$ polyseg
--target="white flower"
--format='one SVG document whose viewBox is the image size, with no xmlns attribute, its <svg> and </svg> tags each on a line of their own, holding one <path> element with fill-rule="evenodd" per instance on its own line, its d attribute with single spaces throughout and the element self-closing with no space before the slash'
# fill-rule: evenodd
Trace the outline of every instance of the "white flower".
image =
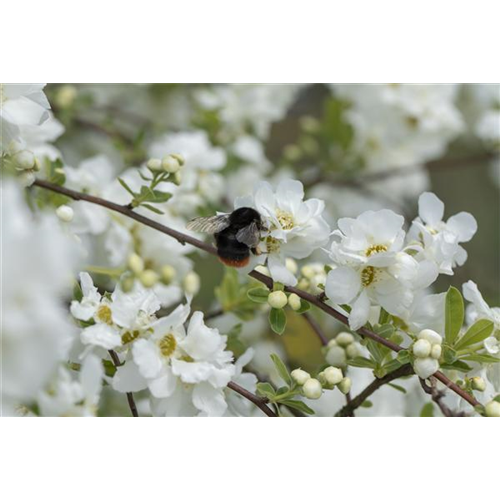
<svg viewBox="0 0 500 500">
<path fill-rule="evenodd" d="M 355 330 L 366 324 L 369 316 L 371 304 L 381 306 L 388 312 L 397 316 L 402 316 L 412 304 L 415 289 L 427 286 L 437 277 L 437 271 L 432 266 L 420 265 L 413 257 L 401 251 L 405 234 L 402 228 L 405 219 L 389 210 L 368 211 L 360 215 L 357 219 L 343 218 L 338 221 L 339 229 L 332 233 L 341 239 L 332 243 L 330 255 L 337 267 L 329 272 L 326 280 L 325 291 L 328 298 L 338 305 L 350 304 L 351 308 L 349 316 L 349 326 Z"/>
<path fill-rule="evenodd" d="M 494 400 L 489 402 L 485 405 L 485 415 L 488 417 L 500 417 L 500 402 Z"/>
<path fill-rule="evenodd" d="M 66 360 L 71 345 L 77 337 L 76 327 L 68 320 L 64 304 L 65 298 L 71 294 L 73 272 L 81 257 L 78 246 L 63 230 L 54 213 L 38 213 L 36 218 L 24 203 L 23 194 L 18 186 L 12 182 L 5 180 L 1 186 L 2 208 L 2 288 L 1 293 L 2 315 L 2 393 L 4 415 L 11 414 L 16 403 L 32 404 L 39 390 L 44 387 L 57 369 L 59 362 Z"/>
<path fill-rule="evenodd" d="M 2 131 L 0 149 L 2 153 L 4 152 L 12 141 L 18 142 L 22 139 L 21 134 L 21 127 L 26 126 L 41 126 L 49 117 L 49 113 L 50 105 L 43 91 L 45 84 L 0 84 L 0 124 Z"/>
<path fill-rule="evenodd" d="M 467 316 L 470 323 L 473 323 L 480 319 L 487 319 L 493 322 L 494 328 L 492 335 L 484 340 L 484 346 L 489 354 L 500 356 L 500 307 L 490 307 L 483 298 L 476 284 L 472 281 L 469 281 L 463 285 L 463 297 L 471 303 L 467 308 Z M 500 368 L 492 366 L 489 371 Z M 496 384 L 500 388 L 500 383 Z"/>
<path fill-rule="evenodd" d="M 218 331 L 204 325 L 202 313 L 198 311 L 193 314 L 186 333 L 184 325 L 190 313 L 190 305 L 180 305 L 168 316 L 151 325 L 152 333 L 148 338 L 142 338 L 135 341 L 132 350 L 132 361 L 128 361 L 118 369 L 113 382 L 115 389 L 123 391 L 148 387 L 153 397 L 158 399 L 171 398 L 178 400 L 187 392 L 190 396 L 191 404 L 202 413 L 209 415 L 222 415 L 227 408 L 222 389 L 226 386 L 235 372 L 231 352 L 225 351 L 226 337 L 221 336 Z M 161 413 L 161 404 L 156 403 L 156 411 Z"/>
<path fill-rule="evenodd" d="M 459 244 L 471 240 L 477 230 L 477 223 L 474 217 L 465 211 L 448 218 L 447 222 L 443 222 L 444 204 L 435 194 L 426 192 L 419 197 L 419 217 L 414 221 L 407 240 L 419 242 L 415 244 L 411 244 L 410 248 L 417 251 L 417 259 L 435 262 L 439 269 L 440 273 L 452 275 L 454 266 L 464 264 L 467 258 L 467 253 Z"/>
<path fill-rule="evenodd" d="M 100 359 L 90 354 L 83 362 L 79 374 L 78 380 L 74 380 L 71 374 L 66 368 L 60 367 L 58 373 L 56 380 L 51 383 L 47 389 L 40 392 L 37 398 L 41 416 L 95 416 L 97 411 L 104 373 L 103 366 Z"/>
<path fill-rule="evenodd" d="M 313 199 L 303 201 L 304 195 L 303 185 L 299 181 L 289 180 L 284 180 L 279 183 L 275 192 L 267 182 L 261 182 L 256 186 L 252 197 L 238 198 L 235 203 L 235 208 L 246 206 L 254 207 L 261 214 L 269 229 L 269 235 L 265 238 L 265 251 L 267 255 L 267 263 L 271 276 L 275 281 L 292 286 L 297 283 L 297 279 L 286 266 L 286 257 L 301 259 L 307 257 L 316 249 L 325 244 L 328 240 L 330 229 L 322 216 L 324 204 L 321 200 Z"/>
</svg>

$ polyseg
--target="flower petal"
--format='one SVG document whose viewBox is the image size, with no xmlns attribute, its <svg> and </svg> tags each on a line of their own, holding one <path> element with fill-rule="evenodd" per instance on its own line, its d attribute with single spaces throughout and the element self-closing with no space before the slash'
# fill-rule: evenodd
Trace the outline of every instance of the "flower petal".
<svg viewBox="0 0 500 500">
<path fill-rule="evenodd" d="M 350 267 L 339 267 L 329 272 L 326 279 L 325 290 L 327 297 L 337 304 L 349 304 L 359 293 L 361 286 L 360 274 Z"/>
<path fill-rule="evenodd" d="M 444 204 L 434 193 L 426 192 L 419 197 L 418 206 L 419 204 L 419 215 L 423 221 L 432 226 L 436 225 L 438 223 L 443 219 L 444 211 Z"/>
</svg>

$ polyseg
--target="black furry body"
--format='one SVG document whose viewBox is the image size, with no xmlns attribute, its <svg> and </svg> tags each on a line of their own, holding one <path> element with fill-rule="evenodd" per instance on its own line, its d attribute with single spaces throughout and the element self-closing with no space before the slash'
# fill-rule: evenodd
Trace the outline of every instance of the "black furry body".
<svg viewBox="0 0 500 500">
<path fill-rule="evenodd" d="M 218 255 L 223 262 L 234 267 L 243 267 L 249 260 L 251 250 L 255 251 L 247 245 L 237 240 L 236 236 L 239 231 L 254 222 L 261 228 L 261 219 L 260 215 L 255 209 L 244 207 L 233 211 L 230 215 L 230 225 L 226 229 L 214 234 L 215 237 Z"/>
</svg>

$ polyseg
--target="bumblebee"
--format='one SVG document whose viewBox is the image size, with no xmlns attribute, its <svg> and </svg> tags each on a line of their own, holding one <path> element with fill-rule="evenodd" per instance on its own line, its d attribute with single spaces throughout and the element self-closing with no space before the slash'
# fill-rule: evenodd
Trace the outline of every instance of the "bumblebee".
<svg viewBox="0 0 500 500">
<path fill-rule="evenodd" d="M 206 217 L 199 217 L 191 220 L 186 226 L 189 230 L 214 234 L 219 260 L 224 264 L 231 267 L 243 267 L 248 264 L 250 257 L 250 252 L 256 255 L 260 254 L 258 247 L 261 237 L 261 232 L 265 227 L 260 214 L 252 208 L 246 207 L 235 209 L 232 213 Z"/>
</svg>

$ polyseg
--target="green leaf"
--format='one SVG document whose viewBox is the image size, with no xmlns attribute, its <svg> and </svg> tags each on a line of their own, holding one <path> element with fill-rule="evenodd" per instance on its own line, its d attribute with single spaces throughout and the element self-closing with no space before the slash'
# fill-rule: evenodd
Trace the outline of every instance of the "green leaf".
<svg viewBox="0 0 500 500">
<path fill-rule="evenodd" d="M 475 353 L 471 354 L 468 354 L 460 358 L 461 360 L 466 361 L 481 363 L 495 363 L 500 362 L 500 358 L 495 357 L 488 354 L 480 354 Z"/>
<path fill-rule="evenodd" d="M 383 308 L 381 308 L 379 316 L 379 324 L 381 325 L 389 323 L 391 319 L 391 315 Z"/>
<path fill-rule="evenodd" d="M 404 394 L 408 393 L 407 392 L 405 388 L 397 384 L 393 383 L 386 384 L 398 391 Z"/>
<path fill-rule="evenodd" d="M 472 325 L 467 331 L 456 343 L 454 347 L 458 350 L 462 349 L 469 346 L 476 344 L 483 341 L 490 336 L 493 331 L 494 326 L 493 322 L 485 319 L 481 319 Z"/>
<path fill-rule="evenodd" d="M 426 403 L 422 409 L 420 413 L 420 432 L 434 432 L 434 405 L 431 403 Z"/>
<path fill-rule="evenodd" d="M 402 364 L 397 358 L 390 360 L 383 365 L 383 367 L 387 374 L 399 368 Z"/>
<path fill-rule="evenodd" d="M 118 180 L 122 187 L 126 189 L 132 196 L 134 198 L 136 197 L 136 193 L 132 190 L 124 180 L 119 177 L 118 176 Z"/>
<path fill-rule="evenodd" d="M 351 359 L 347 362 L 349 366 L 364 368 L 374 369 L 376 368 L 376 364 L 373 360 L 369 359 L 360 356 L 354 357 L 356 358 Z"/>
<path fill-rule="evenodd" d="M 369 408 L 373 407 L 373 403 L 369 400 L 365 400 L 361 405 L 361 407 L 365 408 Z"/>
<path fill-rule="evenodd" d="M 273 291 L 284 291 L 285 288 L 283 284 L 278 282 L 274 282 L 273 285 Z"/>
<path fill-rule="evenodd" d="M 304 300 L 301 300 L 301 307 L 296 311 L 294 311 L 298 314 L 302 314 L 308 312 L 311 308 L 311 307 L 310 303 Z"/>
<path fill-rule="evenodd" d="M 409 351 L 405 349 L 403 350 L 402 350 L 397 353 L 397 357 L 398 361 L 402 364 L 406 364 L 410 362 L 411 360 L 411 356 Z"/>
<path fill-rule="evenodd" d="M 459 333 L 464 321 L 464 304 L 462 296 L 458 289 L 450 287 L 446 295 L 445 308 L 445 339 L 449 345 L 453 345 Z"/>
<path fill-rule="evenodd" d="M 254 302 L 261 303 L 267 303 L 269 293 L 270 293 L 268 289 L 263 287 L 257 287 L 255 288 L 251 288 L 247 293 L 248 298 Z"/>
<path fill-rule="evenodd" d="M 271 384 L 270 384 L 266 382 L 262 383 L 258 383 L 256 387 L 256 390 L 259 395 L 267 398 L 271 401 L 273 399 L 276 393 L 274 388 L 273 388 Z"/>
<path fill-rule="evenodd" d="M 280 403 L 286 406 L 293 408 L 302 412 L 308 415 L 312 415 L 315 413 L 314 410 L 301 401 L 291 400 L 282 400 L 284 401 L 280 401 Z"/>
<path fill-rule="evenodd" d="M 448 363 L 441 364 L 441 368 L 443 369 L 454 370 L 460 371 L 466 373 L 472 370 L 472 367 L 466 363 L 460 360 L 457 360 L 451 364 L 446 364 Z"/>
<path fill-rule="evenodd" d="M 450 364 L 454 363 L 457 359 L 457 355 L 456 351 L 448 346 L 444 345 L 446 346 L 443 346 L 443 352 L 442 356 L 444 363 L 449 364 Z"/>
<path fill-rule="evenodd" d="M 286 316 L 285 312 L 281 309 L 271 309 L 269 316 L 269 320 L 272 330 L 276 333 L 280 335 L 285 331 L 286 323 Z"/>
<path fill-rule="evenodd" d="M 385 338 L 388 338 L 394 333 L 395 329 L 393 325 L 388 324 L 384 324 L 375 328 L 375 332 L 377 333 L 381 336 Z"/>
<path fill-rule="evenodd" d="M 141 203 L 140 207 L 141 206 L 157 214 L 162 215 L 164 214 L 164 212 L 153 206 L 145 203 Z"/>
<path fill-rule="evenodd" d="M 279 356 L 275 354 L 271 354 L 271 358 L 281 379 L 289 386 L 291 386 L 293 382 L 288 370 L 283 362 L 279 357 Z"/>
<path fill-rule="evenodd" d="M 155 202 L 156 203 L 160 203 L 167 202 L 172 196 L 172 194 L 170 193 L 158 190 L 153 190 L 154 198 L 154 200 L 150 200 Z"/>
</svg>

